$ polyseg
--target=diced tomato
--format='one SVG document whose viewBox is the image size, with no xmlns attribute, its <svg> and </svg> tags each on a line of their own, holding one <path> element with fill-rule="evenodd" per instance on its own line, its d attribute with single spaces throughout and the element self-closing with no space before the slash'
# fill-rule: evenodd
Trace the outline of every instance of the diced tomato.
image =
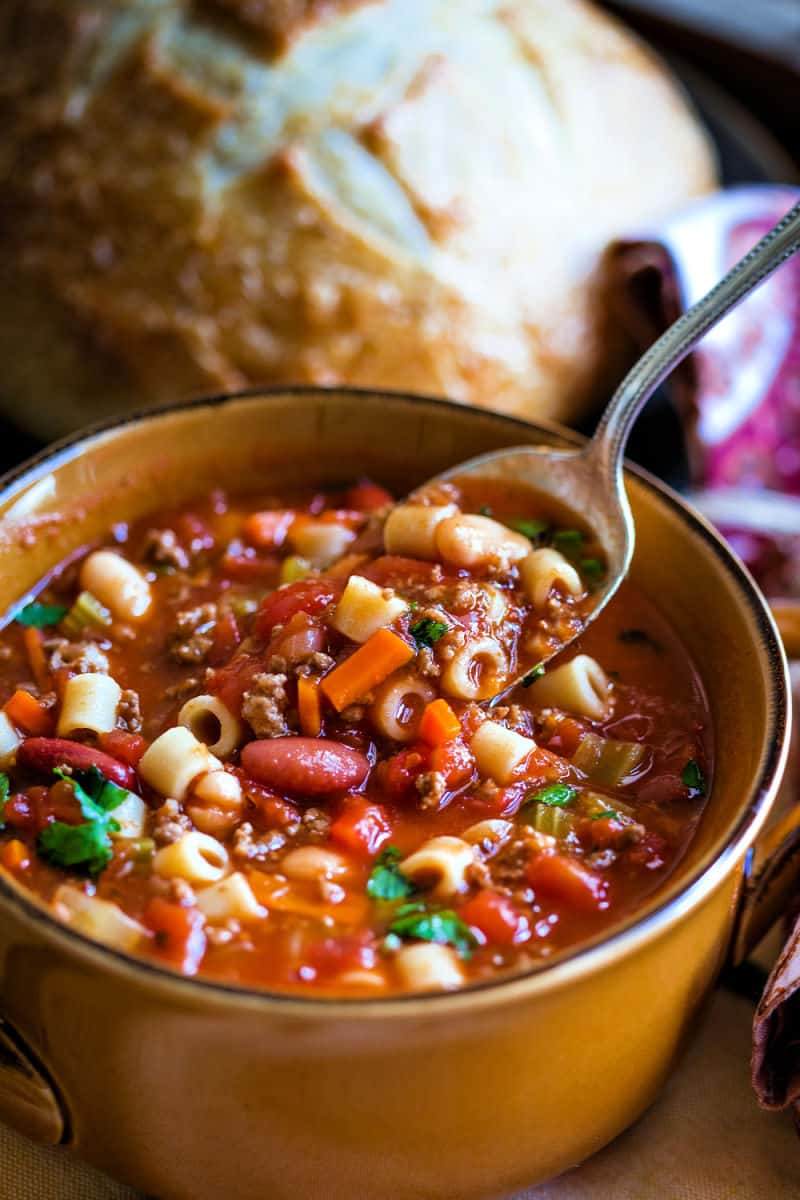
<svg viewBox="0 0 800 1200">
<path fill-rule="evenodd" d="M 228 611 L 221 614 L 215 624 L 212 644 L 209 654 L 209 662 L 211 666 L 218 666 L 228 661 L 241 640 L 241 636 L 236 618 L 232 611 Z"/>
<path fill-rule="evenodd" d="M 586 731 L 584 726 L 578 721 L 573 718 L 564 716 L 559 718 L 547 742 L 547 748 L 551 751 L 566 758 L 571 758 L 577 749 L 581 739 Z"/>
<path fill-rule="evenodd" d="M 369 969 L 375 967 L 376 955 L 370 931 L 366 931 L 335 937 L 329 937 L 318 941 L 309 948 L 305 955 L 305 963 L 313 969 L 315 978 L 322 980 L 330 980 L 350 970 Z"/>
<path fill-rule="evenodd" d="M 559 854 L 539 854 L 528 863 L 525 870 L 526 879 L 534 889 L 537 895 L 556 901 L 583 912 L 595 912 L 608 908 L 607 891 L 607 881 L 575 859 Z"/>
<path fill-rule="evenodd" d="M 154 933 L 153 954 L 188 975 L 195 975 L 206 950 L 205 917 L 198 909 L 184 906 L 169 902 L 160 897 L 154 897 L 148 904 L 143 915 L 144 924 Z"/>
<path fill-rule="evenodd" d="M 135 768 L 148 747 L 148 741 L 141 735 L 121 730 L 113 730 L 106 733 L 101 734 L 99 739 L 102 749 L 113 757 L 130 766 Z"/>
<path fill-rule="evenodd" d="M 657 870 L 665 865 L 668 844 L 666 839 L 656 832 L 649 831 L 639 843 L 630 848 L 627 853 L 629 862 L 634 863 L 650 870 Z"/>
<path fill-rule="evenodd" d="M 31 831 L 38 831 L 39 825 L 36 801 L 34 793 L 46 793 L 48 788 L 29 788 L 27 793 L 15 793 L 8 798 L 4 807 L 3 816 L 5 824 L 14 828 Z"/>
<path fill-rule="evenodd" d="M 254 546 L 260 549 L 277 548 L 283 545 L 290 527 L 296 516 L 295 510 L 277 509 L 275 510 L 265 510 L 251 513 L 246 519 L 243 526 L 244 537 Z"/>
<path fill-rule="evenodd" d="M 344 584 L 337 580 L 320 578 L 303 580 L 280 588 L 266 597 L 262 603 L 256 622 L 256 631 L 261 638 L 268 640 L 275 625 L 284 625 L 291 617 L 300 612 L 315 615 L 339 598 Z"/>
<path fill-rule="evenodd" d="M 345 493 L 344 502 L 347 507 L 364 512 L 370 512 L 381 509 L 394 503 L 394 498 L 386 489 L 368 479 L 362 479 Z"/>
<path fill-rule="evenodd" d="M 330 838 L 339 845 L 363 857 L 373 857 L 391 836 L 392 828 L 384 809 L 360 796 L 352 796 L 346 798 L 339 814 L 330 827 Z"/>
<path fill-rule="evenodd" d="M 530 925 L 527 917 L 517 911 L 512 902 L 507 898 L 490 889 L 484 888 L 462 906 L 458 914 L 464 922 L 482 933 L 488 942 L 500 946 L 508 947 L 522 943 L 530 938 Z"/>
<path fill-rule="evenodd" d="M 188 512 L 179 514 L 175 519 L 173 526 L 180 540 L 188 544 L 192 552 L 197 553 L 202 550 L 211 549 L 215 543 L 215 538 L 210 528 L 204 519 L 195 513 Z"/>
<path fill-rule="evenodd" d="M 226 554 L 219 563 L 219 569 L 222 575 L 232 580 L 251 583 L 271 584 L 276 581 L 280 566 L 280 562 L 276 555 Z"/>
<path fill-rule="evenodd" d="M 569 762 L 565 759 L 543 747 L 536 746 L 522 765 L 518 774 L 530 784 L 543 784 L 560 780 L 565 778 L 570 774 L 571 768 Z"/>
<path fill-rule="evenodd" d="M 244 693 L 250 689 L 254 676 L 264 671 L 264 659 L 261 654 L 240 653 L 225 665 L 213 671 L 208 682 L 208 690 L 218 696 L 229 709 L 238 715 L 241 711 Z"/>
<path fill-rule="evenodd" d="M 409 799 L 416 795 L 415 782 L 418 776 L 429 768 L 430 749 L 421 743 L 400 751 L 377 765 L 375 769 L 375 776 L 381 788 L 389 798 L 400 801 Z"/>
<path fill-rule="evenodd" d="M 439 577 L 442 568 L 437 564 L 417 559 L 393 555 L 384 555 L 365 565 L 360 573 L 380 586 L 391 586 L 402 592 L 404 588 L 416 586 L 427 586 L 433 583 L 435 577 Z"/>
<path fill-rule="evenodd" d="M 475 767 L 475 761 L 471 751 L 460 739 L 454 739 L 433 748 L 430 752 L 429 761 L 429 770 L 441 773 L 444 777 L 447 788 L 453 790 L 467 783 L 472 777 Z"/>
</svg>

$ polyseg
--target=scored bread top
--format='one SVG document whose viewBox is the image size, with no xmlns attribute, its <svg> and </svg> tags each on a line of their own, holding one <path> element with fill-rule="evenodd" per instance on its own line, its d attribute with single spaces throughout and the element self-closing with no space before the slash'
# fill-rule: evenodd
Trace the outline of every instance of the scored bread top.
<svg viewBox="0 0 800 1200">
<path fill-rule="evenodd" d="M 0 262 L 0 352 L 5 362 L 3 396 L 24 423 L 44 434 L 58 433 L 115 409 L 260 382 L 348 383 L 419 390 L 535 416 L 573 419 L 618 376 L 626 346 L 607 326 L 597 262 L 607 241 L 657 219 L 714 185 L 714 166 L 706 139 L 674 83 L 653 56 L 619 26 L 580 0 L 371 0 L 114 0 L 13 0 L 0 21 Z"/>
</svg>

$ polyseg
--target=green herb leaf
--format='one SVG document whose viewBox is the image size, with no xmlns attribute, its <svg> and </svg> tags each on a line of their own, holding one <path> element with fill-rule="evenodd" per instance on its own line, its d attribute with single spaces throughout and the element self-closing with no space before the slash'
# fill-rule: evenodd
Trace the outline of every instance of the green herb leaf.
<svg viewBox="0 0 800 1200">
<path fill-rule="evenodd" d="M 482 505 L 478 510 L 478 514 L 488 517 L 492 517 L 493 511 L 490 506 L 486 505 Z"/>
<path fill-rule="evenodd" d="M 580 554 L 584 541 L 584 535 L 580 530 L 574 529 L 560 529 L 555 531 L 552 540 L 555 547 L 569 557 L 574 557 Z"/>
<path fill-rule="evenodd" d="M 5 773 L 0 773 L 0 829 L 4 829 L 4 812 L 6 803 L 8 799 L 10 788 L 9 776 Z"/>
<path fill-rule="evenodd" d="M 409 630 L 417 645 L 418 649 L 424 646 L 430 647 L 446 633 L 449 627 L 446 623 L 432 618 L 426 617 L 412 624 Z"/>
<path fill-rule="evenodd" d="M 454 947 L 462 958 L 468 959 L 477 943 L 475 938 L 468 926 L 451 910 L 417 912 L 401 917 L 393 922 L 388 932 L 405 939 L 416 939 Z"/>
<path fill-rule="evenodd" d="M 694 793 L 701 796 L 705 795 L 706 791 L 706 782 L 699 765 L 694 759 L 689 759 L 683 770 L 681 777 L 682 783 Z"/>
<path fill-rule="evenodd" d="M 57 821 L 46 827 L 39 835 L 37 846 L 42 857 L 58 866 L 86 868 L 92 876 L 100 873 L 110 862 L 112 855 L 111 833 L 118 832 L 121 826 L 109 813 L 121 804 L 130 793 L 105 778 L 96 766 L 92 766 L 87 770 L 69 775 L 57 767 L 54 771 L 55 775 L 72 784 L 74 794 L 85 820 L 82 824 L 72 825 Z"/>
<path fill-rule="evenodd" d="M 605 569 L 602 562 L 596 558 L 581 558 L 579 564 L 579 568 L 582 574 L 588 579 L 593 582 L 600 580 L 605 574 Z"/>
<path fill-rule="evenodd" d="M 521 680 L 521 686 L 526 688 L 531 686 L 536 680 L 545 674 L 545 667 L 543 663 L 539 663 L 524 675 Z"/>
<path fill-rule="evenodd" d="M 67 867 L 85 867 L 93 876 L 98 874 L 111 862 L 112 850 L 107 823 L 98 819 L 75 826 L 57 821 L 44 828 L 38 837 L 37 848 L 42 857 L 55 865 Z"/>
<path fill-rule="evenodd" d="M 30 603 L 17 612 L 14 619 L 22 625 L 40 628 L 56 625 L 61 621 L 68 611 L 65 606 L 55 605 L 47 605 L 36 603 Z"/>
<path fill-rule="evenodd" d="M 613 809 L 607 809 L 591 815 L 590 819 L 594 821 L 595 820 L 610 818 L 615 818 L 618 814 Z"/>
<path fill-rule="evenodd" d="M 526 803 L 538 803 L 553 807 L 564 807 L 572 801 L 577 794 L 577 789 L 569 784 L 559 783 L 553 783 L 526 797 Z"/>
<path fill-rule="evenodd" d="M 537 519 L 528 519 L 520 518 L 518 519 L 510 519 L 504 522 L 509 528 L 523 535 L 533 542 L 538 541 L 549 529 L 547 522 Z"/>
<path fill-rule="evenodd" d="M 400 899 L 412 895 L 415 890 L 414 885 L 399 871 L 398 864 L 403 855 L 397 847 L 387 846 L 377 860 L 369 877 L 366 887 L 367 894 L 374 899 L 388 901 Z"/>
</svg>

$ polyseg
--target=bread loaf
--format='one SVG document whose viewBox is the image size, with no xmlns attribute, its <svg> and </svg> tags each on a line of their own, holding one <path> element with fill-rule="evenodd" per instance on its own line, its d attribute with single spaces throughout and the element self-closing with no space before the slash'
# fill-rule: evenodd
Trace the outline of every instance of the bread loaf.
<svg viewBox="0 0 800 1200">
<path fill-rule="evenodd" d="M 0 17 L 0 396 L 22 424 L 48 437 L 125 407 L 267 382 L 348 383 L 423 391 L 524 414 L 573 420 L 621 367 L 619 338 L 605 328 L 598 260 L 608 240 L 661 216 L 714 185 L 714 164 L 704 135 L 665 68 L 621 27 L 581 0 L 5 0 Z"/>
</svg>

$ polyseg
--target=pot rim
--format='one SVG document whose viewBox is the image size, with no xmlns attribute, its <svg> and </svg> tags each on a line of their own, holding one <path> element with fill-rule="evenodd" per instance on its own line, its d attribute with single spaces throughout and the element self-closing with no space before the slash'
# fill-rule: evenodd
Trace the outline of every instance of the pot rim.
<svg viewBox="0 0 800 1200">
<path fill-rule="evenodd" d="M 293 992 L 279 992 L 199 977 L 187 977 L 159 964 L 104 945 L 62 923 L 32 894 L 0 873 L 0 900 L 11 903 L 26 920 L 46 925 L 48 933 L 100 966 L 180 994 L 183 1001 L 253 1006 L 303 1018 L 315 1017 L 359 1019 L 417 1015 L 420 1007 L 438 1015 L 452 1008 L 508 1002 L 570 984 L 574 979 L 608 965 L 620 953 L 633 953 L 642 943 L 664 931 L 707 898 L 748 851 L 765 822 L 779 786 L 788 754 L 791 717 L 788 666 L 781 639 L 767 602 L 749 572 L 711 524 L 671 488 L 639 466 L 626 462 L 625 468 L 670 507 L 722 564 L 754 621 L 770 684 L 767 711 L 768 735 L 754 783 L 726 842 L 703 858 L 677 890 L 667 885 L 664 896 L 642 916 L 632 914 L 611 931 L 563 952 L 550 962 L 519 973 L 478 982 L 451 992 L 396 994 L 380 997 L 309 996 Z M 289 384 L 259 387 L 212 394 L 139 409 L 98 421 L 53 443 L 0 476 L 0 503 L 17 484 L 37 481 L 45 469 L 49 471 L 91 449 L 91 442 L 108 434 L 187 410 L 222 407 L 226 404 L 286 395 L 309 396 L 333 401 L 336 396 L 387 398 L 398 402 L 484 416 L 513 430 L 544 430 L 573 445 L 585 440 L 584 436 L 548 420 L 530 421 L 491 409 L 472 409 L 447 399 L 393 389 Z"/>
</svg>

